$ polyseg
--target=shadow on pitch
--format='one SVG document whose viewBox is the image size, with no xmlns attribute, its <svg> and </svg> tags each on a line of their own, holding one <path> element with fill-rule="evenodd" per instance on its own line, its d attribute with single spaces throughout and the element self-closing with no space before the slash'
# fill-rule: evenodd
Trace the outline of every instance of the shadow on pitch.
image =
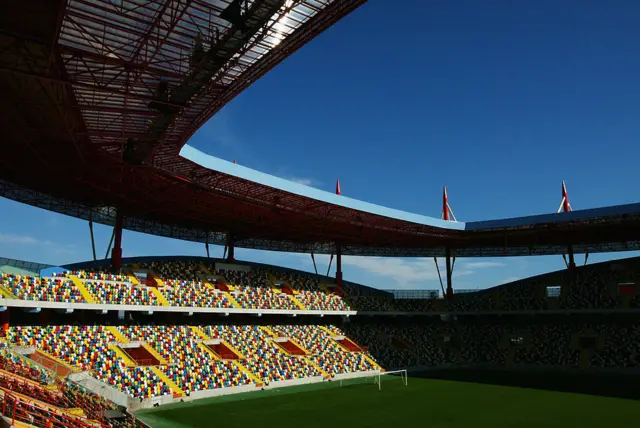
<svg viewBox="0 0 640 428">
<path fill-rule="evenodd" d="M 595 373 L 530 372 L 494 370 L 486 369 L 445 369 L 447 370 L 431 371 L 411 374 L 412 377 L 448 380 L 508 386 L 554 391 L 575 393 L 640 400 L 640 375 L 606 375 Z"/>
</svg>

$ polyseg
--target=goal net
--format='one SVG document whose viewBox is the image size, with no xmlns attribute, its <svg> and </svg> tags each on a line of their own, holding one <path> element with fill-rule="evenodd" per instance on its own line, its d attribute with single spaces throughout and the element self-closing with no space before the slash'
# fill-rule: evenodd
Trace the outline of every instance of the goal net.
<svg viewBox="0 0 640 428">
<path fill-rule="evenodd" d="M 377 374 L 377 380 L 376 382 L 379 390 L 382 390 L 384 386 L 388 386 L 390 384 L 401 384 L 407 387 L 408 383 L 408 379 L 407 370 L 395 370 L 391 371 L 381 372 Z"/>
<path fill-rule="evenodd" d="M 340 379 L 338 383 L 340 387 L 359 386 L 364 386 L 368 385 L 376 388 L 380 390 L 390 385 L 402 385 L 407 386 L 408 382 L 407 370 L 393 370 L 395 371 L 379 372 L 367 376 L 353 377 L 344 379 Z"/>
</svg>

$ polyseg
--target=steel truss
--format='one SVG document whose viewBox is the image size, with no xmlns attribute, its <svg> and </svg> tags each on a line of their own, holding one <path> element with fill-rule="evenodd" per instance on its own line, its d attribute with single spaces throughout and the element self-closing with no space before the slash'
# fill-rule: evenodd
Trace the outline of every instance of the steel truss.
<svg viewBox="0 0 640 428">
<path fill-rule="evenodd" d="M 0 180 L 0 196 L 44 209 L 78 218 L 113 227 L 116 221 L 116 209 L 112 207 L 89 207 L 80 203 L 52 197 L 44 193 L 20 187 L 8 182 Z M 165 224 L 153 220 L 131 217 L 124 217 L 124 229 L 150 234 L 212 245 L 226 246 L 228 242 L 228 234 L 223 231 L 209 231 L 202 229 Z M 297 242 L 289 240 L 273 239 L 246 238 L 235 240 L 235 247 L 287 252 L 332 255 L 336 253 L 335 241 L 317 242 Z M 566 252 L 566 244 L 561 243 L 552 245 L 543 245 L 495 247 L 474 247 L 453 249 L 451 254 L 457 257 L 488 257 L 552 255 L 560 255 Z M 416 248 L 373 246 L 366 247 L 344 244 L 341 245 L 341 255 L 360 256 L 407 257 L 446 257 L 446 249 L 441 247 L 420 247 Z M 579 253 L 596 253 L 640 250 L 640 239 L 626 242 L 609 242 L 574 245 L 574 252 Z"/>
<path fill-rule="evenodd" d="M 466 257 L 562 254 L 570 243 L 576 253 L 639 249 L 640 227 L 638 216 L 620 216 L 563 223 L 478 231 L 453 231 L 394 219 L 326 203 L 206 169 L 177 155 L 184 142 L 207 120 L 237 94 L 315 36 L 362 4 L 364 0 L 233 0 L 124 0 L 117 2 L 105 0 L 13 0 L 0 19 L 0 124 L 3 128 L 3 155 L 0 159 L 0 196 L 105 225 L 115 226 L 116 207 L 123 212 L 125 229 L 197 242 L 234 247 L 321 254 L 337 254 L 339 241 L 341 255 L 431 257 Z M 237 16 L 222 13 L 235 3 L 242 5 Z M 127 161 L 125 148 L 134 147 Z"/>
</svg>

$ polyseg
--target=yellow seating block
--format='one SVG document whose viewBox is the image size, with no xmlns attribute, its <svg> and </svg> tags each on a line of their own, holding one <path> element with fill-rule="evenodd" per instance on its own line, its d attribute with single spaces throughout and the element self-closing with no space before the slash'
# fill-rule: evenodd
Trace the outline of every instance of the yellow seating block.
<svg viewBox="0 0 640 428">
<path fill-rule="evenodd" d="M 143 343 L 140 345 L 144 348 L 160 362 L 160 364 L 167 364 L 167 361 L 154 349 L 149 345 L 147 343 Z"/>
<path fill-rule="evenodd" d="M 162 294 L 160 290 L 154 287 L 148 287 L 149 289 L 156 297 L 160 306 L 171 306 L 170 304 L 163 294 Z"/>
<path fill-rule="evenodd" d="M 230 344 L 228 342 L 224 341 L 220 342 L 222 343 L 230 350 L 235 353 L 238 357 L 238 359 L 245 359 L 246 357 Z"/>
<path fill-rule="evenodd" d="M 130 343 L 130 340 L 125 337 L 115 326 L 108 326 L 106 327 L 109 332 L 113 334 L 113 335 L 119 343 L 126 343 L 124 344 Z"/>
<path fill-rule="evenodd" d="M 198 343 L 197 345 L 205 352 L 210 355 L 213 360 L 221 360 L 220 356 L 218 355 L 214 352 L 206 345 L 203 343 Z"/>
<path fill-rule="evenodd" d="M 210 338 L 203 330 L 196 326 L 190 326 L 190 328 L 197 336 L 203 340 L 210 340 Z"/>
<path fill-rule="evenodd" d="M 160 287 L 165 287 L 166 285 L 162 280 L 153 270 L 149 269 L 147 273 L 147 275 L 151 275 L 155 280 L 159 288 Z"/>
<path fill-rule="evenodd" d="M 124 365 L 127 367 L 135 367 L 136 363 L 118 346 L 114 345 L 109 345 L 108 348 L 114 351 L 118 357 L 119 357 L 124 361 Z"/>
<path fill-rule="evenodd" d="M 95 303 L 95 300 L 93 296 L 87 289 L 82 282 L 77 276 L 73 275 L 69 275 L 69 277 L 76 287 L 80 292 L 86 301 L 86 302 L 91 303 Z"/>
<path fill-rule="evenodd" d="M 288 295 L 289 299 L 290 297 L 296 305 L 300 310 L 306 310 L 306 307 L 293 295 Z"/>
<path fill-rule="evenodd" d="M 307 357 L 303 357 L 303 360 L 309 364 L 310 365 L 314 367 L 326 378 L 331 378 L 331 376 L 318 365 L 310 359 Z"/>
<path fill-rule="evenodd" d="M 150 368 L 158 378 L 160 378 L 165 384 L 171 388 L 174 394 L 180 396 L 184 396 L 185 394 L 183 390 L 172 380 L 159 369 L 159 368 L 151 366 Z"/>
<path fill-rule="evenodd" d="M 140 282 L 135 276 L 132 269 L 128 268 L 124 270 L 124 271 L 129 279 L 134 286 L 136 285 L 140 285 Z"/>
<path fill-rule="evenodd" d="M 260 326 L 259 328 L 269 336 L 274 338 L 279 337 L 275 332 L 268 327 L 266 326 Z"/>
<path fill-rule="evenodd" d="M 258 386 L 262 386 L 264 383 L 262 380 L 236 360 L 232 360 L 232 362 L 239 370 L 243 372 Z"/>
<path fill-rule="evenodd" d="M 335 333 L 330 330 L 326 327 L 324 326 L 320 326 L 321 331 L 322 330 L 332 338 L 335 337 Z"/>
<path fill-rule="evenodd" d="M 376 362 L 366 353 L 365 352 L 361 352 L 364 358 L 378 370 L 382 372 L 387 371 L 383 368 Z"/>
<path fill-rule="evenodd" d="M 205 274 L 210 276 L 214 275 L 212 273 L 209 269 L 206 264 L 201 262 L 200 265 L 201 269 L 205 272 Z"/>
<path fill-rule="evenodd" d="M 6 298 L 13 299 L 17 299 L 17 298 L 10 290 L 3 286 L 0 286 L 0 294 Z"/>
<path fill-rule="evenodd" d="M 224 292 L 224 294 L 226 297 L 230 302 L 233 307 L 237 308 L 241 308 L 240 304 L 236 301 L 236 300 L 229 292 Z"/>
</svg>

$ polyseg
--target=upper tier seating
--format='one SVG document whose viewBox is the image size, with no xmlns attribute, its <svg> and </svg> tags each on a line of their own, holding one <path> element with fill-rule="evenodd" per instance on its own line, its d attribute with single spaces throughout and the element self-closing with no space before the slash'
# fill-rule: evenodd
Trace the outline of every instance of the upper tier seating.
<svg viewBox="0 0 640 428">
<path fill-rule="evenodd" d="M 233 306 L 225 294 L 214 289 L 207 287 L 204 283 L 196 281 L 176 281 L 171 281 L 172 287 L 165 287 L 160 290 L 170 304 L 174 306 L 195 307 L 228 308 L 232 308 Z"/>
<path fill-rule="evenodd" d="M 571 286 L 569 292 L 560 298 L 560 307 L 564 309 L 605 309 L 618 307 L 618 301 L 613 294 L 610 286 L 618 284 L 618 274 L 607 269 L 600 269 L 596 266 L 589 269 L 576 270 L 576 282 L 575 286 Z"/>
<path fill-rule="evenodd" d="M 218 273 L 226 278 L 229 282 L 235 286 L 235 290 L 234 295 L 235 299 L 242 308 L 249 309 L 275 309 L 298 310 L 295 302 L 286 295 L 272 288 L 266 271 L 252 271 L 246 272 L 227 270 L 228 271 L 220 270 Z"/>
<path fill-rule="evenodd" d="M 190 260 L 184 260 L 180 261 L 155 262 L 147 263 L 141 263 L 139 268 L 152 269 L 166 284 L 176 280 L 196 281 L 200 281 L 202 276 L 206 274 L 199 262 Z"/>
<path fill-rule="evenodd" d="M 134 286 L 132 277 L 124 274 L 98 270 L 79 270 L 48 278 L 2 274 L 1 281 L 4 296 L 13 294 L 20 299 L 55 302 L 84 303 L 91 298 L 88 294 L 83 295 L 68 276 L 77 275 L 96 302 L 105 304 L 156 305 L 165 300 L 172 306 L 227 308 L 256 309 L 350 311 L 407 312 L 433 312 L 522 311 L 639 308 L 640 304 L 639 290 L 632 290 L 632 294 L 619 295 L 618 284 L 632 284 L 640 280 L 640 258 L 579 267 L 572 275 L 564 270 L 518 281 L 475 293 L 455 294 L 452 300 L 429 299 L 394 299 L 390 293 L 345 282 L 341 290 L 334 286 L 329 290 L 313 275 L 293 271 L 244 266 L 237 269 L 216 271 L 232 285 L 230 293 L 216 290 L 208 281 L 216 282 L 210 276 L 213 266 L 206 261 L 188 260 L 157 261 L 141 265 L 140 269 L 152 269 L 163 280 L 158 282 L 162 296 L 158 296 L 144 284 Z M 546 296 L 547 287 L 562 287 L 561 297 Z"/>
<path fill-rule="evenodd" d="M 81 279 L 101 281 L 127 282 L 131 282 L 131 278 L 127 275 L 116 272 L 111 272 L 108 270 L 78 270 L 67 273 L 64 273 L 62 276 L 74 275 Z"/>
<path fill-rule="evenodd" d="M 138 305 L 158 305 L 158 298 L 145 286 L 135 286 L 129 283 L 106 281 L 86 280 L 84 285 L 93 297 L 96 303 L 111 304 Z"/>
<path fill-rule="evenodd" d="M 86 301 L 79 290 L 75 287 L 71 281 L 65 278 L 45 278 L 26 276 L 21 276 L 10 274 L 2 274 L 2 285 L 13 293 L 18 299 L 25 300 L 76 303 L 82 303 Z"/>
<path fill-rule="evenodd" d="M 271 276 L 286 284 L 298 293 L 295 296 L 300 303 L 308 310 L 350 311 L 351 309 L 347 303 L 343 298 L 336 294 L 330 293 L 323 289 L 317 279 L 310 276 L 303 275 L 293 272 L 288 272 L 270 271 Z"/>
</svg>

